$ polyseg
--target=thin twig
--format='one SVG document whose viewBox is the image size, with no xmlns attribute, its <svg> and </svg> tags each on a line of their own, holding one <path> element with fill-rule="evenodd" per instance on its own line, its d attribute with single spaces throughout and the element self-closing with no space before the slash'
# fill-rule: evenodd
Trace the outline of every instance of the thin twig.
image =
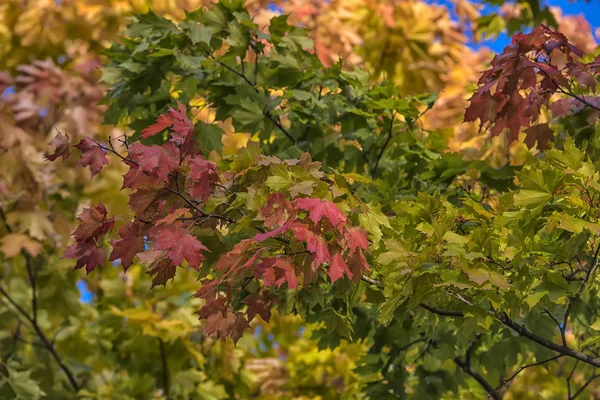
<svg viewBox="0 0 600 400">
<path fill-rule="evenodd" d="M 507 384 L 515 378 L 524 370 L 528 368 L 536 366 L 540 366 L 548 362 L 553 361 L 564 356 L 564 355 L 560 354 L 553 357 L 538 362 L 525 365 L 519 368 L 519 370 L 512 375 L 512 376 L 507 379 L 503 379 L 501 384 L 494 390 L 498 390 Z"/>
<path fill-rule="evenodd" d="M 160 353 L 162 365 L 162 369 L 163 387 L 164 393 L 167 399 L 170 399 L 170 377 L 167 359 L 164 342 L 161 338 L 157 338 L 159 342 Z"/>
</svg>

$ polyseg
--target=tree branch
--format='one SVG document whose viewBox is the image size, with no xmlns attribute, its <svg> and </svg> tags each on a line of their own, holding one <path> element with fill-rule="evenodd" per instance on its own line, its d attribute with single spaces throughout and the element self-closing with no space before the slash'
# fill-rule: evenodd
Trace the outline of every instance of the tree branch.
<svg viewBox="0 0 600 400">
<path fill-rule="evenodd" d="M 495 389 L 496 391 L 500 389 L 511 381 L 515 378 L 524 370 L 531 367 L 540 366 L 548 362 L 553 361 L 564 356 L 564 355 L 560 354 L 558 355 L 538 362 L 525 365 L 519 368 L 519 370 L 513 374 L 510 378 L 502 380 L 500 385 Z"/>
<path fill-rule="evenodd" d="M 599 377 L 600 377 L 600 374 L 596 374 L 595 371 L 591 378 L 587 380 L 585 384 L 581 387 L 571 396 L 569 396 L 568 400 L 573 400 L 581 394 L 587 387 L 592 381 Z"/>
<path fill-rule="evenodd" d="M 264 110 L 263 112 L 266 117 L 270 119 L 273 124 L 293 143 L 296 144 L 297 142 L 289 132 L 282 125 L 279 120 L 272 115 L 269 110 Z M 226 64 L 219 61 L 216 61 L 218 65 L 222 66 L 244 80 L 249 86 L 253 87 L 256 92 L 260 94 L 260 91 L 255 84 L 250 81 L 245 75 L 244 73 L 241 73 L 234 68 Z"/>
<path fill-rule="evenodd" d="M 392 115 L 388 132 L 386 140 L 380 151 L 378 155 L 371 174 L 373 179 L 375 179 L 380 161 L 388 145 L 392 138 L 393 134 L 393 129 L 395 116 L 395 112 L 392 111 Z"/>
<path fill-rule="evenodd" d="M 169 396 L 170 388 L 170 377 L 167 359 L 164 343 L 163 339 L 157 338 L 159 342 L 160 353 L 162 365 L 162 371 L 163 387 L 164 393 L 167 399 L 170 399 L 170 394 Z"/>
<path fill-rule="evenodd" d="M 459 357 L 455 357 L 454 361 L 463 371 L 469 375 L 479 383 L 488 393 L 494 400 L 501 400 L 501 395 L 497 393 L 490 383 L 486 381 L 484 377 L 470 367 L 470 362 L 463 360 L 462 361 Z"/>
<path fill-rule="evenodd" d="M 79 392 L 80 387 L 74 375 L 64 362 L 54 347 L 53 343 L 50 342 L 34 319 L 20 306 L 14 301 L 2 287 L 0 287 L 0 292 L 16 309 L 24 317 L 29 321 L 40 340 L 44 348 L 49 351 L 61 369 L 66 375 L 71 385 L 75 392 Z"/>
</svg>

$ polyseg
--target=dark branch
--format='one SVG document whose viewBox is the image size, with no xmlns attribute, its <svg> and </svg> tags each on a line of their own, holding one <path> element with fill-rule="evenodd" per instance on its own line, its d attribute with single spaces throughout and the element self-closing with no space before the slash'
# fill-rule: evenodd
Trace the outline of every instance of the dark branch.
<svg viewBox="0 0 600 400">
<path fill-rule="evenodd" d="M 458 356 L 453 360 L 463 371 L 469 375 L 479 383 L 488 393 L 494 400 L 501 400 L 502 397 L 494 389 L 489 382 L 487 382 L 483 376 L 471 368 L 469 364 L 465 360 L 461 360 Z"/>
<path fill-rule="evenodd" d="M 171 396 L 169 395 L 170 389 L 170 377 L 167 359 L 164 343 L 162 339 L 158 338 L 162 365 L 162 372 L 163 386 L 164 394 L 168 400 Z"/>
</svg>

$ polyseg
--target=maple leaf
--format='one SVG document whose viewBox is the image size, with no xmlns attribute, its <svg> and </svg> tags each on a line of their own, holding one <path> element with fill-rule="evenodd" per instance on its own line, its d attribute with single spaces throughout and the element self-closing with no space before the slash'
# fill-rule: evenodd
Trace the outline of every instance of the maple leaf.
<svg viewBox="0 0 600 400">
<path fill-rule="evenodd" d="M 307 244 L 307 248 L 314 256 L 315 262 L 317 267 L 323 263 L 329 262 L 330 256 L 326 241 L 323 237 L 307 229 L 306 225 L 299 223 L 294 223 L 290 225 L 290 229 L 294 232 L 294 237 L 298 240 L 305 241 Z"/>
<path fill-rule="evenodd" d="M 147 138 L 165 130 L 166 129 L 173 126 L 174 133 L 172 135 L 173 139 L 180 144 L 185 143 L 192 133 L 194 129 L 193 123 L 187 118 L 187 110 L 184 104 L 178 102 L 178 110 L 174 110 L 173 108 L 169 108 L 168 112 L 160 115 L 158 118 L 156 123 L 142 130 L 142 137 Z"/>
<path fill-rule="evenodd" d="M 291 204 L 287 199 L 285 194 L 281 192 L 269 194 L 266 204 L 259 210 L 259 214 L 265 218 L 264 222 L 264 226 L 271 228 L 282 226 L 289 218 L 293 212 L 293 208 Z"/>
<path fill-rule="evenodd" d="M 192 268 L 198 269 L 204 258 L 202 251 L 210 251 L 197 239 L 189 234 L 186 226 L 183 222 L 180 221 L 166 226 L 156 226 L 150 230 L 150 236 L 155 242 L 155 248 L 159 250 L 164 250 L 168 252 L 168 255 L 174 265 L 182 265 L 184 258 Z"/>
<path fill-rule="evenodd" d="M 140 143 L 135 143 L 130 147 L 129 152 L 132 159 L 138 164 L 140 169 L 164 182 L 168 181 L 168 175 L 179 167 L 180 155 L 179 149 L 172 142 L 167 142 L 160 146 L 156 145 L 146 146 Z"/>
<path fill-rule="evenodd" d="M 202 286 L 195 295 L 195 297 L 204 299 L 208 302 L 210 300 L 214 300 L 218 292 L 218 286 L 223 283 L 229 282 L 229 279 L 205 279 L 201 281 Z"/>
<path fill-rule="evenodd" d="M 277 286 L 278 289 L 282 284 L 287 282 L 289 289 L 296 289 L 298 285 L 298 281 L 295 269 L 289 258 L 285 257 L 284 258 L 268 259 L 263 259 L 264 265 L 257 268 L 264 271 L 262 277 L 266 286 Z"/>
<path fill-rule="evenodd" d="M 199 198 L 206 202 L 212 191 L 212 185 L 219 181 L 219 176 L 217 172 L 215 164 L 199 156 L 190 159 L 189 163 L 190 169 L 186 186 L 193 198 Z"/>
<path fill-rule="evenodd" d="M 112 241 L 113 249 L 108 261 L 114 261 L 120 259 L 125 272 L 132 263 L 136 254 L 144 251 L 144 227 L 136 221 L 134 222 L 129 222 L 118 229 L 118 233 L 121 239 Z"/>
<path fill-rule="evenodd" d="M 96 206 L 91 206 L 90 208 L 86 208 L 79 214 L 78 219 L 80 222 L 80 226 L 74 231 L 73 236 L 78 242 L 90 239 L 96 239 L 101 235 L 111 230 L 114 226 L 114 218 L 107 219 L 107 211 L 105 207 L 101 202 Z"/>
<path fill-rule="evenodd" d="M 369 242 L 365 230 L 359 227 L 350 227 L 344 232 L 344 237 L 350 249 L 351 253 L 353 253 L 359 248 L 364 249 L 362 250 L 368 251 L 369 247 Z"/>
<path fill-rule="evenodd" d="M 176 266 L 173 265 L 170 260 L 166 259 L 162 260 L 151 265 L 151 266 L 146 273 L 152 276 L 152 284 L 151 288 L 154 288 L 156 286 L 162 285 L 166 287 L 167 280 L 174 279 L 176 272 Z"/>
<path fill-rule="evenodd" d="M 290 223 L 286 223 L 278 228 L 268 232 L 257 234 L 253 239 L 253 240 L 258 241 L 263 241 L 269 238 L 271 238 L 285 231 L 289 228 Z"/>
<path fill-rule="evenodd" d="M 339 227 L 346 222 L 346 217 L 333 202 L 326 200 L 311 198 L 301 198 L 294 201 L 295 207 L 298 210 L 308 210 L 310 219 L 316 224 L 324 218 L 325 218 L 335 227 Z"/>
<path fill-rule="evenodd" d="M 242 313 L 233 311 L 226 303 L 226 297 L 220 297 L 217 299 L 209 302 L 202 307 L 198 313 L 201 319 L 206 319 L 206 324 L 204 330 L 207 335 L 214 335 L 220 338 L 231 337 L 235 344 L 242 336 L 244 331 L 250 327 L 248 322 Z"/>
<path fill-rule="evenodd" d="M 252 240 L 248 239 L 245 239 L 234 245 L 233 249 L 219 258 L 214 268 L 218 270 L 223 270 L 227 269 L 236 270 L 240 268 L 246 261 L 247 254 L 252 244 Z"/>
<path fill-rule="evenodd" d="M 256 315 L 260 315 L 263 320 L 268 323 L 270 319 L 271 315 L 271 309 L 277 301 L 277 297 L 272 293 L 263 289 L 261 292 L 247 296 L 243 302 L 248 305 L 246 313 L 248 317 L 248 321 L 252 321 Z"/>
<path fill-rule="evenodd" d="M 173 211 L 166 216 L 156 222 L 156 225 L 162 225 L 174 223 L 178 218 L 181 218 L 186 216 L 190 216 L 190 210 L 186 208 L 178 208 Z"/>
<path fill-rule="evenodd" d="M 55 149 L 54 153 L 46 156 L 45 159 L 52 161 L 56 160 L 58 157 L 62 157 L 65 161 L 70 155 L 69 138 L 68 134 L 63 134 L 59 131 L 57 131 L 57 135 L 50 141 L 49 145 L 54 147 Z"/>
<path fill-rule="evenodd" d="M 108 164 L 108 159 L 105 152 L 98 144 L 88 137 L 81 141 L 77 145 L 73 146 L 83 152 L 78 162 L 78 165 L 84 167 L 89 166 L 92 176 L 93 177 L 101 171 L 104 165 Z"/>
<path fill-rule="evenodd" d="M 359 248 L 347 261 L 349 268 L 352 273 L 352 277 L 354 281 L 359 280 L 363 273 L 369 271 L 369 265 L 361 248 Z"/>
<path fill-rule="evenodd" d="M 553 139 L 554 135 L 554 131 L 548 126 L 548 123 L 544 123 L 531 126 L 526 130 L 527 135 L 525 139 L 525 143 L 530 147 L 534 145 L 537 139 L 538 147 L 541 150 L 547 148 L 549 142 Z"/>
<path fill-rule="evenodd" d="M 328 270 L 328 274 L 331 280 L 331 283 L 333 283 L 337 280 L 343 277 L 344 274 L 350 278 L 354 277 L 348 266 L 341 255 L 341 254 L 337 252 L 333 254 Z"/>
<path fill-rule="evenodd" d="M 103 266 L 105 259 L 105 250 L 97 245 L 95 240 L 93 238 L 85 241 L 78 242 L 68 248 L 65 252 L 63 258 L 72 258 L 77 259 L 76 263 L 75 270 L 85 267 L 87 275 L 91 272 L 98 266 Z"/>
<path fill-rule="evenodd" d="M 156 123 L 147 127 L 142 130 L 142 138 L 147 138 L 163 131 L 173 125 L 173 121 L 172 116 L 168 113 L 164 114 L 160 114 L 158 118 Z"/>
<path fill-rule="evenodd" d="M 156 205 L 158 199 L 162 198 L 165 193 L 164 184 L 156 179 L 145 175 L 141 175 L 136 185 L 137 191 L 130 195 L 129 204 L 136 216 L 140 218 L 144 217 L 148 214 L 156 211 L 155 205 Z"/>
</svg>

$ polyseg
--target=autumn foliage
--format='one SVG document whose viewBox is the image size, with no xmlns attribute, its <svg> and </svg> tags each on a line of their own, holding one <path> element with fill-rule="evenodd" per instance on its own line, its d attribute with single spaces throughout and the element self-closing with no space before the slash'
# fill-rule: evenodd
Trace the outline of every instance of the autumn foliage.
<svg viewBox="0 0 600 400">
<path fill-rule="evenodd" d="M 0 73 L 0 295 L 0 398 L 247 399 L 468 399 L 591 398 L 598 395 L 599 342 L 600 164 L 598 80 L 600 60 L 590 26 L 580 17 L 572 17 L 533 1 L 504 2 L 496 13 L 465 0 L 445 5 L 423 1 L 154 1 L 146 2 L 110 0 L 80 3 L 10 1 L 0 9 L 0 55 L 6 71 Z M 511 43 L 493 57 L 488 49 L 473 50 L 467 40 L 510 32 Z M 93 299 L 80 302 L 80 285 L 85 285 Z"/>
</svg>

